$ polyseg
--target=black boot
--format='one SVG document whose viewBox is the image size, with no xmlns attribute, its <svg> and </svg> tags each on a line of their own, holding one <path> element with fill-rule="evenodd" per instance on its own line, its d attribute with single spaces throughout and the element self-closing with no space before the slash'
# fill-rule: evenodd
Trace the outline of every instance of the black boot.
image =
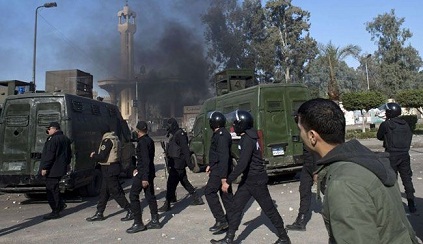
<svg viewBox="0 0 423 244">
<path fill-rule="evenodd" d="M 305 231 L 306 229 L 306 225 L 305 214 L 298 214 L 298 215 L 295 221 L 292 225 L 288 225 L 287 224 L 286 229 L 296 231 Z"/>
<path fill-rule="evenodd" d="M 158 209 L 159 212 L 166 212 L 170 210 L 171 209 L 170 202 L 166 200 L 163 205 L 163 206 Z"/>
<path fill-rule="evenodd" d="M 204 203 L 201 197 L 200 198 L 196 192 L 195 192 L 192 194 L 191 195 L 193 198 L 193 200 L 190 205 L 203 205 Z"/>
<path fill-rule="evenodd" d="M 146 227 L 149 229 L 161 229 L 161 226 L 159 220 L 159 215 L 157 214 L 152 214 L 151 216 L 151 220 L 147 225 Z"/>
<path fill-rule="evenodd" d="M 212 239 L 210 242 L 214 244 L 231 244 L 235 242 L 233 242 L 235 235 L 235 234 L 227 232 L 224 238 L 220 240 L 216 240 Z"/>
<path fill-rule="evenodd" d="M 146 226 L 141 222 L 142 223 L 134 223 L 130 228 L 126 230 L 126 232 L 131 234 L 134 233 L 147 230 Z"/>
<path fill-rule="evenodd" d="M 279 234 L 279 239 L 274 243 L 277 244 L 291 244 L 291 242 L 289 236 L 288 237 L 287 232 L 284 228 L 283 230 L 281 230 Z"/>
<path fill-rule="evenodd" d="M 132 220 L 134 219 L 134 215 L 132 211 L 129 209 L 127 209 L 127 213 L 125 217 L 121 218 L 121 221 L 127 221 Z"/>
<path fill-rule="evenodd" d="M 220 231 L 228 228 L 228 224 L 227 221 L 219 222 L 221 221 L 216 221 L 216 222 L 213 226 L 209 228 L 209 231 L 214 232 Z"/>
<path fill-rule="evenodd" d="M 411 213 L 415 213 L 417 210 L 415 206 L 415 204 L 414 199 L 407 199 L 408 203 L 409 212 Z"/>
<path fill-rule="evenodd" d="M 60 212 L 67 208 L 67 205 L 65 203 L 61 203 L 59 206 L 59 210 L 58 208 L 59 212 Z"/>
<path fill-rule="evenodd" d="M 54 211 L 49 214 L 44 216 L 43 217 L 44 220 L 56 219 L 60 218 L 60 215 L 58 211 Z"/>
<path fill-rule="evenodd" d="M 177 198 L 176 191 L 174 197 L 173 196 L 170 200 L 171 203 L 176 203 L 177 202 Z"/>
<path fill-rule="evenodd" d="M 103 221 L 105 219 L 103 214 L 104 213 L 100 212 L 97 211 L 94 216 L 86 218 L 86 220 L 90 222 L 95 221 Z"/>
</svg>

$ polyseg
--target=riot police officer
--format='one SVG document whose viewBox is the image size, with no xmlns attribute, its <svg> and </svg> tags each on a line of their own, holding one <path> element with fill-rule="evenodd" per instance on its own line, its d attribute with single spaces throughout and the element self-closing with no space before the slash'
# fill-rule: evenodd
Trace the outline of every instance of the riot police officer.
<svg viewBox="0 0 423 244">
<path fill-rule="evenodd" d="M 134 233 L 148 229 L 161 229 L 159 219 L 157 203 L 154 191 L 155 165 L 154 164 L 155 148 L 154 141 L 148 136 L 148 127 L 146 121 L 139 121 L 136 126 L 138 139 L 136 151 L 137 161 L 137 166 L 133 173 L 133 181 L 129 196 L 131 204 L 131 209 L 134 215 L 134 225 L 125 231 L 128 233 Z M 141 190 L 143 190 L 150 209 L 151 217 L 151 221 L 145 226 L 142 220 L 142 212 L 139 197 Z"/>
<path fill-rule="evenodd" d="M 188 138 L 186 134 L 179 126 L 175 118 L 170 118 L 167 123 L 167 129 L 169 140 L 168 145 L 166 151 L 166 155 L 168 159 L 168 164 L 169 176 L 167 182 L 167 186 L 166 199 L 162 207 L 159 208 L 158 212 L 165 212 L 171 209 L 170 202 L 177 197 L 175 194 L 177 186 L 180 182 L 185 189 L 189 192 L 193 199 L 190 205 L 200 205 L 204 204 L 203 200 L 198 195 L 195 188 L 191 184 L 188 180 L 186 169 L 187 166 L 192 170 L 194 167 L 190 159 L 190 152 L 188 144 Z"/>
<path fill-rule="evenodd" d="M 261 208 L 277 230 L 279 239 L 276 242 L 276 244 L 291 244 L 290 240 L 284 227 L 284 223 L 282 218 L 274 204 L 267 187 L 268 177 L 261 153 L 261 149 L 258 141 L 259 137 L 256 129 L 253 128 L 253 117 L 249 112 L 241 110 L 236 110 L 233 125 L 234 130 L 237 135 L 241 136 L 238 147 L 240 150 L 240 156 L 237 164 L 226 180 L 222 180 L 222 191 L 228 192 L 230 185 L 243 173 L 241 181 L 234 196 L 232 209 L 233 213 L 229 219 L 229 227 L 225 237 L 220 240 L 211 240 L 211 243 L 218 243 L 222 244 L 233 243 L 235 233 L 239 226 L 242 218 L 243 209 L 252 197 L 257 201 Z"/>
<path fill-rule="evenodd" d="M 399 174 L 402 180 L 404 187 L 408 203 L 409 212 L 413 213 L 416 212 L 414 192 L 415 192 L 412 181 L 412 173 L 410 163 L 410 158 L 409 151 L 412 139 L 412 132 L 409 126 L 405 120 L 397 116 L 401 116 L 401 108 L 399 104 L 395 103 L 387 103 L 385 112 L 386 120 L 380 124 L 377 134 L 377 138 L 383 141 L 383 146 L 386 152 L 389 152 L 390 163 L 397 175 Z"/>
<path fill-rule="evenodd" d="M 228 216 L 231 212 L 230 207 L 232 206 L 233 196 L 232 190 L 230 188 L 226 194 L 221 189 L 222 179 L 226 179 L 229 174 L 232 170 L 232 162 L 231 151 L 232 139 L 230 134 L 226 128 L 225 129 L 226 120 L 225 116 L 219 112 L 214 112 L 210 114 L 209 123 L 210 127 L 213 131 L 213 137 L 212 135 L 209 156 L 209 166 L 207 166 L 206 171 L 209 175 L 209 178 L 205 188 L 205 196 L 216 223 L 208 229 L 212 232 L 217 232 L 228 228 Z M 226 212 L 226 216 L 219 200 L 218 192 L 220 195 Z"/>
<path fill-rule="evenodd" d="M 301 171 L 300 180 L 299 190 L 300 196 L 300 203 L 299 212 L 296 219 L 293 224 L 285 226 L 289 230 L 300 231 L 305 231 L 306 227 L 309 217 L 312 195 L 311 188 L 312 188 L 314 181 L 313 177 L 315 172 L 317 168 L 316 163 L 318 156 L 314 153 L 309 152 L 305 147 L 303 151 L 304 159 L 304 163 Z"/>
<path fill-rule="evenodd" d="M 115 199 L 118 204 L 128 212 L 125 217 L 121 218 L 122 222 L 133 219 L 133 215 L 129 203 L 126 198 L 122 187 L 119 181 L 119 175 L 121 170 L 119 154 L 120 156 L 120 142 L 118 137 L 114 132 L 107 129 L 103 135 L 101 143 L 97 152 L 91 152 L 90 157 L 99 163 L 102 171 L 102 184 L 99 199 L 97 206 L 97 212 L 91 217 L 86 218 L 87 221 L 101 221 L 105 219 L 103 213 L 110 197 Z"/>
</svg>

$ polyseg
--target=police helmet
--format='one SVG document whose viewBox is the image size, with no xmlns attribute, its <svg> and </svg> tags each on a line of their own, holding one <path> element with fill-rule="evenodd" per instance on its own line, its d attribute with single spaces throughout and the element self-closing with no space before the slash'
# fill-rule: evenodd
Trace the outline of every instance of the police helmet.
<svg viewBox="0 0 423 244">
<path fill-rule="evenodd" d="M 216 111 L 212 113 L 211 114 L 209 118 L 209 124 L 211 129 L 214 130 L 217 128 L 219 128 L 224 127 L 226 123 L 226 119 L 224 115 L 221 113 Z"/>
<path fill-rule="evenodd" d="M 386 106 L 386 110 L 385 114 L 388 119 L 397 117 L 401 115 L 401 108 L 399 104 L 397 103 L 387 103 Z"/>
<path fill-rule="evenodd" d="M 233 123 L 234 130 L 237 135 L 239 135 L 249 129 L 253 127 L 253 119 L 252 115 L 248 112 L 243 110 L 236 110 L 236 114 L 235 112 L 236 117 Z"/>
</svg>

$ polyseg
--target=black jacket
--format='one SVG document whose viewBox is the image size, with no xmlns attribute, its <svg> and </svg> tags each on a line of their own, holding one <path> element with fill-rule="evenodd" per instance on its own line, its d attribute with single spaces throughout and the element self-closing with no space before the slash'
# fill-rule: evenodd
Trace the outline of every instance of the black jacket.
<svg viewBox="0 0 423 244">
<path fill-rule="evenodd" d="M 209 164 L 211 172 L 210 175 L 217 176 L 221 178 L 226 178 L 231 173 L 232 169 L 232 162 L 231 151 L 232 139 L 230 134 L 226 128 L 220 128 L 212 134 L 211 143 L 209 154 Z"/>
<path fill-rule="evenodd" d="M 137 149 L 136 147 L 137 165 L 137 170 L 138 172 L 137 177 L 142 180 L 146 181 L 154 179 L 155 175 L 155 167 L 154 163 L 155 149 L 154 141 L 150 138 L 148 134 L 146 134 L 139 138 L 138 137 Z"/>
<path fill-rule="evenodd" d="M 249 183 L 262 183 L 267 182 L 268 178 L 263 159 L 262 160 L 261 151 L 258 141 L 258 135 L 256 130 L 252 128 L 247 130 L 241 137 L 238 147 L 240 152 L 238 163 L 235 167 L 232 172 L 228 177 L 227 182 L 229 184 L 236 180 L 239 175 L 243 174 L 241 181 L 241 183 L 245 182 Z"/>
<path fill-rule="evenodd" d="M 65 175 L 67 171 L 67 168 L 71 161 L 72 154 L 71 149 L 71 142 L 69 138 L 64 135 L 62 131 L 56 131 L 54 134 L 48 137 L 44 145 L 42 153 L 40 166 L 40 170 L 47 170 L 47 174 L 46 177 L 61 177 Z"/>
<path fill-rule="evenodd" d="M 184 169 L 187 165 L 191 170 L 195 167 L 192 164 L 190 157 L 191 156 L 190 151 L 188 144 L 188 139 L 186 134 L 182 129 L 178 129 L 175 133 L 170 136 L 169 140 L 168 149 L 167 148 L 168 153 L 169 163 L 169 167 L 172 167 L 176 169 Z"/>
<path fill-rule="evenodd" d="M 383 140 L 383 146 L 387 152 L 407 152 L 409 151 L 412 139 L 412 133 L 410 127 L 407 122 L 403 119 L 397 117 L 395 118 L 389 119 L 381 123 L 377 133 L 377 137 L 379 140 Z"/>
</svg>

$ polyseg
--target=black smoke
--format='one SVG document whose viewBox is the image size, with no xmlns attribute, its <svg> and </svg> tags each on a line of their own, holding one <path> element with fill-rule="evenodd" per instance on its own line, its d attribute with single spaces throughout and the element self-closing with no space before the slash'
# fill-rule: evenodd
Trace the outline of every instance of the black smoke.
<svg viewBox="0 0 423 244">
<path fill-rule="evenodd" d="M 128 1 L 128 6 L 137 14 L 136 19 L 137 30 L 134 36 L 134 70 L 135 76 L 140 77 L 141 66 L 145 72 L 140 85 L 140 94 L 149 105 L 155 105 L 162 117 L 170 117 L 170 107 L 174 107 L 176 117 L 182 116 L 183 106 L 200 104 L 207 98 L 211 96 L 206 51 L 207 50 L 204 38 L 204 27 L 201 21 L 201 15 L 206 12 L 212 0 L 145 0 L 141 1 Z M 99 80 L 120 78 L 120 34 L 117 30 L 118 19 L 117 12 L 122 9 L 125 3 L 124 1 L 99 1 L 95 11 L 74 11 L 79 14 L 77 20 L 84 20 L 83 25 L 76 24 L 70 35 L 72 44 L 66 42 L 56 49 L 55 61 L 65 63 L 63 69 L 69 69 L 78 68 L 94 75 L 95 82 Z M 85 64 L 81 66 L 81 58 Z"/>
</svg>

